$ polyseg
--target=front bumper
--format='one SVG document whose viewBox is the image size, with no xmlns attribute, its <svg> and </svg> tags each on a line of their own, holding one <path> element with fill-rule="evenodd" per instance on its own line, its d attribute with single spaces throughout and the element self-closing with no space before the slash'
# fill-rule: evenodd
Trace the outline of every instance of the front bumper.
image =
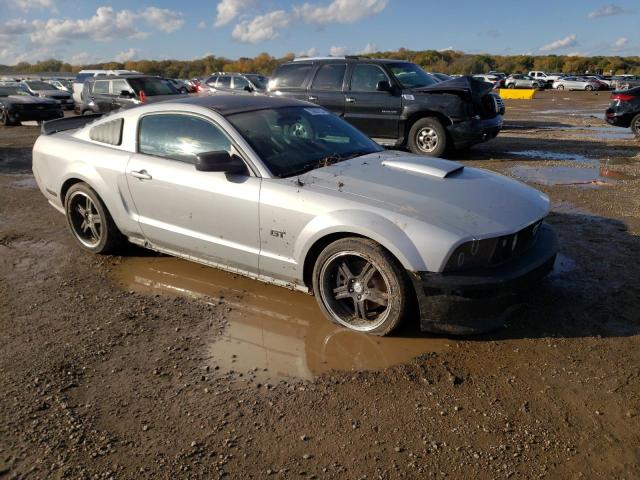
<svg viewBox="0 0 640 480">
<path fill-rule="evenodd" d="M 64 112 L 58 108 L 53 109 L 33 110 L 12 110 L 8 112 L 11 120 L 16 122 L 31 121 L 45 121 L 64 117 Z"/>
<path fill-rule="evenodd" d="M 517 306 L 518 293 L 528 286 L 536 283 L 553 269 L 558 246 L 556 234 L 550 226 L 543 224 L 533 245 L 519 257 L 501 265 L 463 274 L 442 274 L 427 272 L 417 272 L 410 275 L 417 295 L 421 321 L 421 330 L 431 332 L 464 335 L 485 332 L 503 325 L 509 316 Z"/>
<path fill-rule="evenodd" d="M 495 138 L 501 130 L 503 122 L 502 116 L 498 115 L 490 119 L 473 119 L 453 124 L 447 127 L 448 133 L 453 142 L 455 149 L 461 149 Z"/>
</svg>

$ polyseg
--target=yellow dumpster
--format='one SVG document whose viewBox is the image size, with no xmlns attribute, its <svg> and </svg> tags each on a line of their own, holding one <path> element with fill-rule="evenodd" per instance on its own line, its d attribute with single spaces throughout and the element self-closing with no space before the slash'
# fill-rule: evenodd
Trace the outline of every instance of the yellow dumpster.
<svg viewBox="0 0 640 480">
<path fill-rule="evenodd" d="M 536 89 L 499 89 L 499 95 L 504 99 L 515 99 L 530 100 L 535 97 Z"/>
</svg>

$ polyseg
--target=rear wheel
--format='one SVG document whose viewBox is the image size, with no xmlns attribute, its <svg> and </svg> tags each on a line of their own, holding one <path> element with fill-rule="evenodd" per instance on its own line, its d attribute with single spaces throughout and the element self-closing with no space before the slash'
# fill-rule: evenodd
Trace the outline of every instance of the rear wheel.
<svg viewBox="0 0 640 480">
<path fill-rule="evenodd" d="M 447 139 L 446 132 L 442 124 L 437 118 L 431 117 L 426 117 L 418 120 L 413 124 L 409 132 L 408 146 L 411 152 L 416 154 L 433 156 L 438 157 L 444 154 L 447 147 Z"/>
<path fill-rule="evenodd" d="M 378 335 L 387 335 L 398 326 L 405 314 L 409 301 L 409 289 L 406 275 L 396 260 L 381 246 L 372 240 L 360 238 L 344 238 L 336 241 L 327 246 L 318 257 L 313 272 L 313 290 L 322 311 L 332 322 L 353 330 Z"/>
<path fill-rule="evenodd" d="M 8 112 L 7 114 L 6 110 L 2 109 L 1 111 L 0 109 L 0 123 L 4 126 L 9 126 L 14 124 L 9 117 Z"/>
<path fill-rule="evenodd" d="M 630 127 L 637 139 L 640 139 L 640 114 L 637 114 L 631 121 Z"/>
<path fill-rule="evenodd" d="M 68 225 L 74 237 L 81 247 L 93 253 L 107 253 L 119 245 L 123 239 L 111 216 L 96 192 L 85 183 L 81 182 L 73 185 L 68 191 L 65 198 L 65 209 Z"/>
<path fill-rule="evenodd" d="M 565 86 L 564 88 L 564 85 L 559 85 L 555 88 L 559 90 L 564 90 Z"/>
<path fill-rule="evenodd" d="M 585 87 L 585 91 L 591 91 L 593 90 L 593 86 L 589 85 L 586 85 Z"/>
</svg>

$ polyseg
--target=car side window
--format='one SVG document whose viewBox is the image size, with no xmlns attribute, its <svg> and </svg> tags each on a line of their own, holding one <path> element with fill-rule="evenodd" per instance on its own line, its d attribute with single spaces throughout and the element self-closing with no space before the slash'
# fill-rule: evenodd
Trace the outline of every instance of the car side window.
<svg viewBox="0 0 640 480">
<path fill-rule="evenodd" d="M 378 65 L 364 64 L 355 65 L 352 75 L 351 82 L 351 90 L 359 92 L 373 92 L 377 91 L 377 85 L 379 81 L 389 81 L 389 79 L 382 69 Z"/>
<path fill-rule="evenodd" d="M 294 63 L 292 64 L 285 64 L 278 69 L 272 84 L 272 88 L 301 88 L 308 74 L 312 68 L 312 64 L 308 63 Z"/>
<path fill-rule="evenodd" d="M 129 85 L 126 80 L 113 80 L 112 83 L 112 94 L 117 96 L 120 95 L 122 91 L 127 91 L 131 93 L 133 93 L 132 89 Z"/>
<path fill-rule="evenodd" d="M 214 86 L 218 79 L 218 76 L 210 76 L 205 82 L 207 85 Z"/>
<path fill-rule="evenodd" d="M 104 80 L 102 81 L 96 81 L 94 84 L 93 93 L 96 94 L 109 94 L 110 92 L 109 85 L 109 81 Z"/>
<path fill-rule="evenodd" d="M 208 121 L 191 115 L 169 114 L 154 114 L 142 117 L 139 123 L 139 142 L 138 149 L 139 153 L 161 157 L 187 163 L 195 164 L 197 154 L 206 152 L 219 151 L 230 151 L 232 142 L 220 128 Z"/>
<path fill-rule="evenodd" d="M 221 76 L 220 78 L 219 76 L 217 83 L 216 82 L 216 87 L 223 88 L 230 88 L 231 84 L 231 77 L 229 76 Z"/>
<path fill-rule="evenodd" d="M 344 77 L 346 70 L 346 64 L 339 64 L 329 63 L 321 66 L 318 70 L 313 81 L 311 88 L 317 90 L 341 90 L 342 88 Z"/>
<path fill-rule="evenodd" d="M 241 77 L 234 77 L 233 80 L 233 89 L 236 90 L 242 90 L 246 87 L 250 87 L 251 85 L 250 84 L 245 78 Z"/>
</svg>

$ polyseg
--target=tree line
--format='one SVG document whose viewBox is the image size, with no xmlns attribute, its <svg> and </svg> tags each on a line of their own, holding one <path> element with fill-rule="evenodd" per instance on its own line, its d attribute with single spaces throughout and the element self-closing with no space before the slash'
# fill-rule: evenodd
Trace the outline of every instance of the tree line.
<svg viewBox="0 0 640 480">
<path fill-rule="evenodd" d="M 532 55 L 509 55 L 467 54 L 459 51 L 411 50 L 402 48 L 398 50 L 372 53 L 364 56 L 375 58 L 389 58 L 414 62 L 427 71 L 454 74 L 470 74 L 497 71 L 508 73 L 523 73 L 533 70 L 566 73 L 589 73 L 619 74 L 628 73 L 640 75 L 640 56 L 625 57 L 615 56 L 594 56 L 590 57 L 553 55 L 536 56 Z M 21 73 L 39 73 L 48 72 L 75 73 L 82 69 L 120 69 L 135 70 L 143 73 L 173 78 L 196 78 L 218 71 L 271 74 L 278 65 L 295 57 L 292 52 L 281 57 L 274 57 L 265 52 L 253 57 L 234 60 L 219 56 L 211 55 L 195 60 L 132 60 L 124 62 L 109 62 L 84 65 L 73 65 L 54 59 L 42 61 L 33 64 L 24 62 L 11 66 L 0 66 L 0 74 Z"/>
</svg>

